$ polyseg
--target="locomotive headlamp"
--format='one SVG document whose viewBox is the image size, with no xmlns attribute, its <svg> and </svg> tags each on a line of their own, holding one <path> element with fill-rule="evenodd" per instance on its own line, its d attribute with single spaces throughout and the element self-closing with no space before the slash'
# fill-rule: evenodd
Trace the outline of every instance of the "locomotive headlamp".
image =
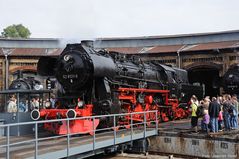
<svg viewBox="0 0 239 159">
<path fill-rule="evenodd" d="M 64 61 L 68 61 L 73 58 L 72 57 L 71 55 L 65 55 L 64 57 Z"/>
<path fill-rule="evenodd" d="M 185 95 L 185 93 L 183 92 L 181 92 L 181 96 L 179 97 L 183 98 Z"/>
<path fill-rule="evenodd" d="M 79 101 L 78 104 L 79 109 L 80 108 L 84 106 L 84 102 L 83 101 Z"/>
<path fill-rule="evenodd" d="M 233 78 L 233 74 L 231 74 L 227 77 L 232 78 Z"/>
<path fill-rule="evenodd" d="M 48 100 L 45 104 L 46 109 L 47 108 L 50 108 L 51 106 L 51 102 L 49 101 Z"/>
<path fill-rule="evenodd" d="M 35 84 L 34 87 L 35 90 L 39 90 L 43 89 L 43 85 Z"/>
</svg>

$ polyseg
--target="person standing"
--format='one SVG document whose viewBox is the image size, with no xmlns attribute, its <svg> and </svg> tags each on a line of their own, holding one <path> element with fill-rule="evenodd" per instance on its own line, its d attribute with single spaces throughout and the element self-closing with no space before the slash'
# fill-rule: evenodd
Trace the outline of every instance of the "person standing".
<svg viewBox="0 0 239 159">
<path fill-rule="evenodd" d="M 231 124 L 233 129 L 237 129 L 238 127 L 238 104 L 237 97 L 236 96 L 232 96 L 232 105 L 231 109 L 232 107 L 231 114 Z"/>
<path fill-rule="evenodd" d="M 35 97 L 33 97 L 31 103 L 31 110 L 38 109 L 39 109 L 40 104 L 39 101 L 39 97 L 37 96 Z"/>
<path fill-rule="evenodd" d="M 53 108 L 55 108 L 56 98 L 55 100 L 55 95 L 53 94 L 51 94 L 50 100 L 51 104 L 51 108 L 55 109 Z"/>
<path fill-rule="evenodd" d="M 239 108 L 238 98 L 237 100 L 237 95 L 235 93 L 232 97 L 232 102 L 235 103 L 235 106 L 237 113 Z"/>
<path fill-rule="evenodd" d="M 213 133 L 218 132 L 218 118 L 220 110 L 220 105 L 217 100 L 215 96 L 214 98 L 213 96 L 212 101 L 209 105 L 209 113 L 211 126 L 211 130 Z"/>
<path fill-rule="evenodd" d="M 191 107 L 192 111 L 191 118 L 191 126 L 193 131 L 196 132 L 197 132 L 198 120 L 198 118 L 196 114 L 197 108 L 197 103 L 196 105 L 197 99 L 195 95 L 194 94 L 191 98 Z"/>
<path fill-rule="evenodd" d="M 209 96 L 206 96 L 203 101 L 203 105 L 206 110 L 210 109 L 209 108 L 209 105 L 211 101 L 210 100 Z"/>
<path fill-rule="evenodd" d="M 17 112 L 17 108 L 15 95 L 10 95 L 7 107 L 7 112 L 12 113 L 13 113 Z"/>
<path fill-rule="evenodd" d="M 208 113 L 208 111 L 209 110 L 205 109 L 203 111 L 203 118 L 201 122 L 201 126 L 202 130 L 203 131 L 207 133 L 208 133 L 208 127 L 210 119 L 210 117 Z"/>
<path fill-rule="evenodd" d="M 231 106 L 231 96 L 227 94 L 222 98 L 224 98 L 223 105 L 223 115 L 224 123 L 225 131 L 229 131 L 231 130 L 230 117 L 229 110 Z"/>
<path fill-rule="evenodd" d="M 218 130 L 221 131 L 222 131 L 222 125 L 223 119 L 223 115 L 222 106 L 221 109 L 219 113 L 218 122 Z"/>
<path fill-rule="evenodd" d="M 222 96 L 218 96 L 217 101 L 220 105 L 220 110 L 218 118 L 218 130 L 220 131 L 224 130 L 222 129 L 223 117 L 223 107 L 222 103 L 223 105 L 223 100 Z"/>
</svg>

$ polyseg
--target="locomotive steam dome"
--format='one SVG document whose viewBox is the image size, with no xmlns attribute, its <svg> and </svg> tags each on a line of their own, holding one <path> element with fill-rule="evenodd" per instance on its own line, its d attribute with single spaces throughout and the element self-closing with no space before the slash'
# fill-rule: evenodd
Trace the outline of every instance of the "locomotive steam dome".
<svg viewBox="0 0 239 159">
<path fill-rule="evenodd" d="M 67 89 L 77 89 L 83 87 L 88 82 L 91 77 L 92 73 L 92 67 L 90 61 L 91 60 L 87 60 L 87 56 L 84 53 L 84 52 L 73 50 L 68 50 L 70 51 L 63 52 L 63 53 L 59 58 L 57 64 L 57 68 L 56 77 L 63 87 Z"/>
</svg>

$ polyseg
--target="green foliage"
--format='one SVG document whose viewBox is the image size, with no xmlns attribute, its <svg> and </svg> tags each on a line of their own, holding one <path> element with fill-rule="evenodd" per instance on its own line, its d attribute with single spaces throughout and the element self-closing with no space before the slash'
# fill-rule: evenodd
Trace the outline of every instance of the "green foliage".
<svg viewBox="0 0 239 159">
<path fill-rule="evenodd" d="M 18 25 L 12 24 L 14 25 L 11 25 L 7 27 L 5 29 L 4 28 L 2 33 L 1 33 L 3 37 L 19 38 L 29 38 L 31 34 L 28 28 L 25 27 L 21 24 L 16 24 Z"/>
</svg>

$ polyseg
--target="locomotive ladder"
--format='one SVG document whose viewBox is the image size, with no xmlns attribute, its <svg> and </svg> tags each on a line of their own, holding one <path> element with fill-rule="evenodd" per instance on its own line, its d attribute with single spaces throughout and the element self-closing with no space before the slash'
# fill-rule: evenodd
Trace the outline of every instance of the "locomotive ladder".
<svg viewBox="0 0 239 159">
<path fill-rule="evenodd" d="M 29 122 L 17 123 L 12 124 L 0 125 L 0 130 L 4 130 L 4 136 L 0 137 L 0 158 L 6 158 L 8 159 L 13 158 L 44 159 L 61 158 L 70 157 L 86 153 L 97 154 L 98 150 L 104 150 L 104 148 L 113 147 L 128 142 L 153 136 L 158 134 L 158 130 L 157 111 L 146 111 L 144 112 L 138 112 L 123 114 L 116 114 L 96 116 L 82 117 L 71 119 L 65 119 L 49 120 Z M 73 134 L 69 132 L 69 127 L 71 120 L 80 119 L 97 120 L 95 119 L 108 118 L 113 119 L 113 126 L 111 127 L 93 130 L 93 135 L 79 134 Z M 60 122 L 65 120 L 67 123 L 68 134 L 64 135 L 53 135 L 45 132 L 41 130 L 41 126 L 45 123 L 54 122 Z M 34 134 L 30 135 L 22 136 L 11 136 L 11 131 L 13 127 L 23 127 L 27 125 L 32 125 L 34 130 Z M 117 125 L 117 119 L 123 116 L 130 117 L 130 125 Z M 142 115 L 144 120 L 141 122 L 135 122 L 132 120 L 134 115 Z M 146 121 L 146 115 L 154 115 L 156 118 L 150 121 Z"/>
</svg>

